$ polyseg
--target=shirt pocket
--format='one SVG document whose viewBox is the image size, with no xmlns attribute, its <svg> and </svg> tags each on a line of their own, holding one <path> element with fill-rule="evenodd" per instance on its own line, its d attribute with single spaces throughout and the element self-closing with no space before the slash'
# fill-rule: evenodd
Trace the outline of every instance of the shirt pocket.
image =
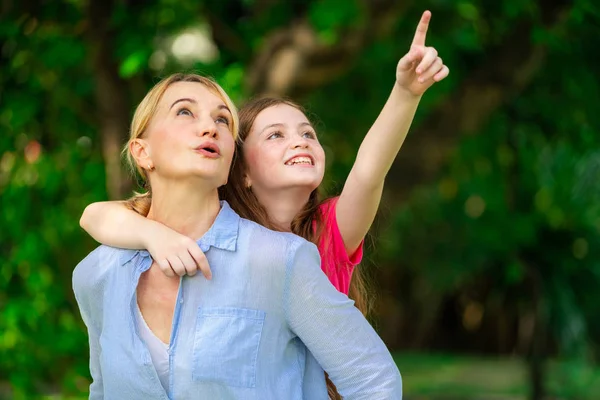
<svg viewBox="0 0 600 400">
<path fill-rule="evenodd" d="M 264 311 L 238 308 L 199 308 L 197 318 L 193 349 L 192 379 L 196 381 L 216 381 L 230 386 L 251 388 L 255 387 L 256 379 L 256 366 L 258 351 L 266 313 Z"/>
</svg>

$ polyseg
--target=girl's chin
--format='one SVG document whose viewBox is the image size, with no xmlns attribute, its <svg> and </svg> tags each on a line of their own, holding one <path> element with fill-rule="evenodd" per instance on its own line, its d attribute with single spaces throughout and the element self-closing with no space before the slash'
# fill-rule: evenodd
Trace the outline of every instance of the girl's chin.
<svg viewBox="0 0 600 400">
<path fill-rule="evenodd" d="M 297 191 L 303 190 L 308 192 L 309 193 L 313 191 L 318 188 L 321 182 L 322 181 L 313 181 L 309 182 L 291 182 L 285 187 L 287 187 L 293 190 L 299 190 Z"/>
</svg>

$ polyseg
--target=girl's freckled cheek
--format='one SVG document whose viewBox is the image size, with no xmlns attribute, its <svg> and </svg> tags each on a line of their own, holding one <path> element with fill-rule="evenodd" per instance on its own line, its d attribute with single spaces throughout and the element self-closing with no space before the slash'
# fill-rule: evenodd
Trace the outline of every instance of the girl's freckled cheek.
<svg viewBox="0 0 600 400">
<path fill-rule="evenodd" d="M 256 148 L 250 147 L 246 147 L 244 150 L 245 163 L 251 175 L 255 175 L 258 167 L 260 170 L 261 164 L 260 155 Z"/>
<path fill-rule="evenodd" d="M 245 160 L 247 165 L 255 165 L 257 158 L 256 152 L 254 148 L 250 147 L 245 147 L 244 152 Z"/>
</svg>

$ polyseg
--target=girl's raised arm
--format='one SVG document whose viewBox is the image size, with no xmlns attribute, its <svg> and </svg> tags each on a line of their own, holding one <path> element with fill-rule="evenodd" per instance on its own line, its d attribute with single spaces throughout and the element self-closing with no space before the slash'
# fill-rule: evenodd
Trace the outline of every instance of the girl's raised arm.
<svg viewBox="0 0 600 400">
<path fill-rule="evenodd" d="M 431 15 L 430 11 L 425 11 L 419 23 L 409 51 L 397 64 L 396 81 L 389 97 L 380 114 L 366 135 L 360 147 L 354 164 L 337 203 L 336 216 L 339 228 L 348 254 L 355 252 L 373 223 L 381 199 L 385 178 L 406 137 L 422 95 L 430 86 L 446 77 L 449 72 L 434 48 L 425 46 L 426 35 Z"/>
</svg>

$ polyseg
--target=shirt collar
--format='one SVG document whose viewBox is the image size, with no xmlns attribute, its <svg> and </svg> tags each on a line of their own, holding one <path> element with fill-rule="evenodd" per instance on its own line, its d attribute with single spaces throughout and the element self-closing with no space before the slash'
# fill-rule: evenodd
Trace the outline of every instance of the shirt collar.
<svg viewBox="0 0 600 400">
<path fill-rule="evenodd" d="M 209 251 L 210 247 L 215 247 L 223 250 L 232 251 L 236 250 L 239 228 L 240 216 L 234 212 L 226 201 L 220 201 L 221 208 L 212 226 L 197 242 L 203 252 Z M 121 265 L 124 265 L 138 255 L 144 257 L 150 257 L 148 251 L 144 250 L 123 250 L 120 257 Z"/>
<path fill-rule="evenodd" d="M 211 246 L 221 249 L 235 252 L 237 243 L 240 219 L 239 215 L 234 212 L 226 201 L 221 201 L 221 209 L 211 227 L 201 239 L 197 241 L 203 251 L 207 251 Z"/>
</svg>

